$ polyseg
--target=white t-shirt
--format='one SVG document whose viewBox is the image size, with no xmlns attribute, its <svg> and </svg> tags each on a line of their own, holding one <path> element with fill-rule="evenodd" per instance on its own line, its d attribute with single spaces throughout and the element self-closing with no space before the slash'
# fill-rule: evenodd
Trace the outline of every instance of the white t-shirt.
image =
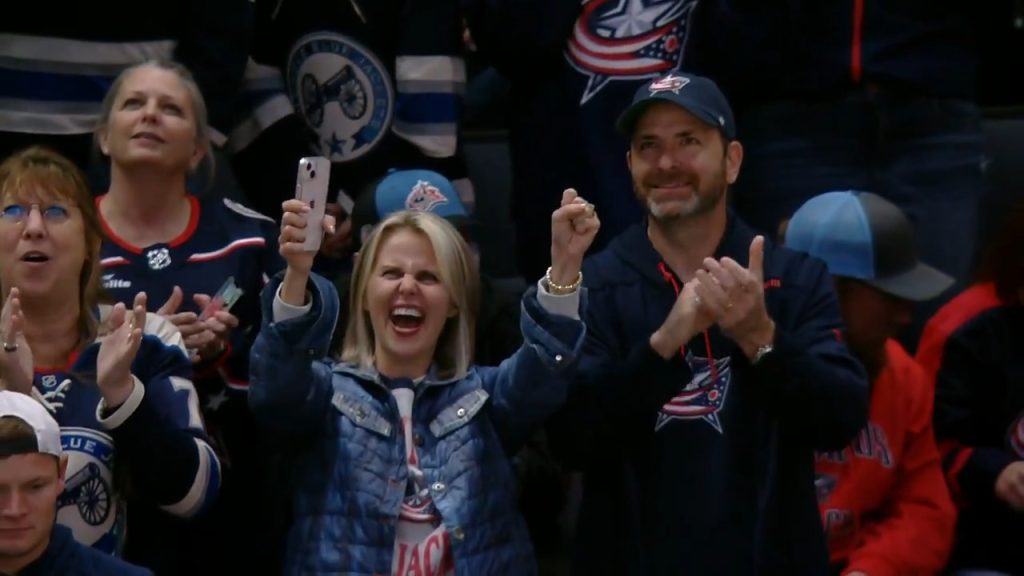
<svg viewBox="0 0 1024 576">
<path fill-rule="evenodd" d="M 391 391 L 397 402 L 405 439 L 408 474 L 406 493 L 399 515 L 392 567 L 392 575 L 397 576 L 454 576 L 454 565 L 449 536 L 433 503 L 428 485 L 420 468 L 413 438 L 411 418 L 414 393 L 413 380 L 396 380 L 391 383 Z"/>
</svg>

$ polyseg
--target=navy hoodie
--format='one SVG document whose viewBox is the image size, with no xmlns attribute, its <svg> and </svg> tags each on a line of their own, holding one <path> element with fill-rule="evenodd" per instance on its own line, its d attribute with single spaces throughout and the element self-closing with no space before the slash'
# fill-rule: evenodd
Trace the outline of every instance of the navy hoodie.
<svg viewBox="0 0 1024 576">
<path fill-rule="evenodd" d="M 827 555 L 814 490 L 813 452 L 842 448 L 866 422 L 867 380 L 862 368 L 837 337 L 841 324 L 840 311 L 826 267 L 818 260 L 766 242 L 764 264 L 766 305 L 776 325 L 775 349 L 753 367 L 739 348 L 714 327 L 690 341 L 681 353 L 666 362 L 649 347 L 649 337 L 664 321 L 682 285 L 649 243 L 644 225 L 634 226 L 583 265 L 589 295 L 587 344 L 578 381 L 564 410 L 551 423 L 552 448 L 570 465 L 583 471 L 583 493 L 574 558 L 574 574 L 827 574 Z M 754 232 L 732 215 L 714 258 L 728 256 L 745 266 Z"/>
<path fill-rule="evenodd" d="M 72 538 L 70 530 L 62 525 L 54 525 L 49 545 L 41 557 L 17 573 L 18 576 L 153 576 L 151 571 L 135 566 L 77 542 Z"/>
</svg>

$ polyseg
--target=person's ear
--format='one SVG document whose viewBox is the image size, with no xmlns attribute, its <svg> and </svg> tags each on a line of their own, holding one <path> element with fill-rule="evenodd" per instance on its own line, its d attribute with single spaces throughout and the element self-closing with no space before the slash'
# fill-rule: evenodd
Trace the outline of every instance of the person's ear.
<svg viewBox="0 0 1024 576">
<path fill-rule="evenodd" d="M 62 454 L 58 460 L 58 478 L 60 485 L 60 492 L 63 492 L 66 477 L 66 473 L 69 461 L 69 456 L 66 454 Z"/>
<path fill-rule="evenodd" d="M 110 153 L 109 148 L 109 132 L 107 127 L 105 126 L 99 128 L 96 134 L 96 142 L 102 154 L 109 157 Z"/>
<path fill-rule="evenodd" d="M 191 172 L 195 172 L 205 156 L 209 152 L 207 144 L 197 143 L 194 149 L 189 162 L 189 167 Z"/>
<path fill-rule="evenodd" d="M 734 184 L 738 176 L 743 158 L 743 149 L 741 144 L 734 140 L 729 142 L 726 148 L 726 180 L 729 185 Z"/>
</svg>

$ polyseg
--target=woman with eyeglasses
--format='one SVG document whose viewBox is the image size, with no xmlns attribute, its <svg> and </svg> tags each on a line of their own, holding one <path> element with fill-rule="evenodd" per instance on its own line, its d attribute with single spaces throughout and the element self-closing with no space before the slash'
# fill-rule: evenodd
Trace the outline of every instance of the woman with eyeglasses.
<svg viewBox="0 0 1024 576">
<path fill-rule="evenodd" d="M 0 290 L 5 297 L 0 318 L 0 388 L 34 396 L 60 423 L 63 449 L 70 456 L 64 490 L 58 501 L 57 522 L 69 527 L 77 541 L 120 556 L 128 531 L 147 532 L 147 515 L 187 518 L 197 515 L 211 502 L 219 488 L 220 462 L 207 441 L 191 377 L 191 366 L 179 332 L 163 318 L 146 312 L 147 295 L 143 292 L 136 293 L 131 304 L 101 305 L 100 229 L 94 202 L 81 173 L 68 159 L 42 148 L 29 148 L 0 163 Z M 0 536 L 5 544 L 16 535 Z"/>
</svg>

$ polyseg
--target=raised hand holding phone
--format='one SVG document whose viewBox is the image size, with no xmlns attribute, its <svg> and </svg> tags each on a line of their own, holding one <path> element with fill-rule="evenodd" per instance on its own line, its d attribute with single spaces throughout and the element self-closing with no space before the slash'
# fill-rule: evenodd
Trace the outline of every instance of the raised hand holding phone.
<svg viewBox="0 0 1024 576">
<path fill-rule="evenodd" d="M 305 295 L 305 288 L 315 255 L 321 244 L 324 230 L 334 233 L 334 216 L 325 215 L 329 161 L 321 156 L 300 159 L 296 188 L 296 198 L 282 202 L 281 231 L 279 237 L 279 252 L 288 264 L 281 289 L 281 297 L 287 304 L 302 305 Z"/>
<path fill-rule="evenodd" d="M 309 211 L 306 215 L 306 226 L 303 247 L 305 251 L 318 251 L 324 236 L 322 224 L 327 202 L 329 177 L 330 173 L 330 161 L 323 157 L 305 157 L 299 160 L 296 182 L 296 198 L 304 203 L 309 207 Z"/>
</svg>

